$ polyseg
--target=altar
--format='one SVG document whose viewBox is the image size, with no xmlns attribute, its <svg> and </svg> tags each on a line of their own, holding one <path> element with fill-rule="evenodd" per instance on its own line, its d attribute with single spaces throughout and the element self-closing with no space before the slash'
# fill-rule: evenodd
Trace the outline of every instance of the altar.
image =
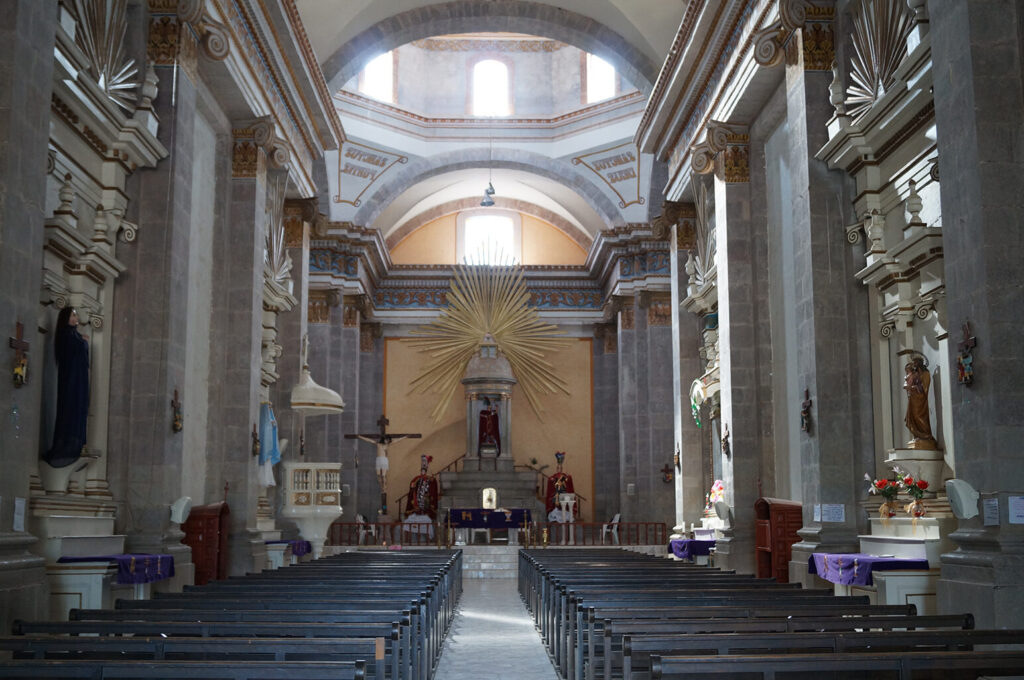
<svg viewBox="0 0 1024 680">
<path fill-rule="evenodd" d="M 475 508 L 451 508 L 448 512 L 448 522 L 450 527 L 456 531 L 455 540 L 456 544 L 468 544 L 467 537 L 472 535 L 473 530 L 482 530 L 486 532 L 488 544 L 490 542 L 492 530 L 503 530 L 508 532 L 508 544 L 518 544 L 518 531 L 527 529 L 531 520 L 530 510 L 525 508 L 503 509 Z"/>
</svg>

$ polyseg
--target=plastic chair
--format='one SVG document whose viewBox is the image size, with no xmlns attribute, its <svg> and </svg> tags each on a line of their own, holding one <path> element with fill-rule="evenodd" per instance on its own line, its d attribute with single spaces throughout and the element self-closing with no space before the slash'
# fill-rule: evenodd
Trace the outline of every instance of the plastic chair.
<svg viewBox="0 0 1024 680">
<path fill-rule="evenodd" d="M 356 521 L 358 525 L 358 544 L 363 545 L 366 536 L 370 536 L 372 544 L 376 542 L 376 527 L 369 525 L 361 514 L 356 514 Z"/>
<path fill-rule="evenodd" d="M 619 545 L 620 543 L 618 532 L 618 525 L 621 517 L 621 513 L 616 513 L 611 521 L 602 525 L 601 536 L 602 545 L 606 544 L 606 536 L 611 535 L 615 545 Z"/>
</svg>

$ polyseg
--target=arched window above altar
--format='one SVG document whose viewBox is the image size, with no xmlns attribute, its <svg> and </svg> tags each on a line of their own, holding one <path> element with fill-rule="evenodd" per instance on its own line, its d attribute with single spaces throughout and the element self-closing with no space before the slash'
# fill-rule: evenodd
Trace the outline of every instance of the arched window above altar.
<svg viewBox="0 0 1024 680">
<path fill-rule="evenodd" d="M 521 259 L 521 216 L 515 211 L 465 211 L 460 213 L 457 222 L 457 261 L 467 261 L 474 264 L 520 263 Z"/>
</svg>

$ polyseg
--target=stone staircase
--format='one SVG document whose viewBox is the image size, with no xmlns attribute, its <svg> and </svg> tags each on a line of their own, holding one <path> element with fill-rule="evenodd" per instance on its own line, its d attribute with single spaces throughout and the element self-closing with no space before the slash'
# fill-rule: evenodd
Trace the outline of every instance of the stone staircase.
<svg viewBox="0 0 1024 680">
<path fill-rule="evenodd" d="M 469 546 L 458 546 L 463 552 L 463 578 L 470 579 L 513 579 L 517 577 L 519 545 L 471 545 Z"/>
</svg>

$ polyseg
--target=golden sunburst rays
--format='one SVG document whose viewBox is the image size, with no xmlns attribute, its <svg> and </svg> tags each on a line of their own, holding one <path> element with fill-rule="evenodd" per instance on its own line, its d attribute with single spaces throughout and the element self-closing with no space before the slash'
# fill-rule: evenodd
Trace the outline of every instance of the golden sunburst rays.
<svg viewBox="0 0 1024 680">
<path fill-rule="evenodd" d="M 421 373 L 412 383 L 413 392 L 438 394 L 439 398 L 431 414 L 436 422 L 440 419 L 460 385 L 470 359 L 477 353 L 487 333 L 492 335 L 501 354 L 505 356 L 528 402 L 538 416 L 542 417 L 541 395 L 559 392 L 569 395 L 567 383 L 544 356 L 567 345 L 566 339 L 555 337 L 563 333 L 557 326 L 540 321 L 536 308 L 528 306 L 529 296 L 521 267 L 512 265 L 464 265 L 456 265 L 448 297 L 449 305 L 440 318 L 414 332 L 418 337 L 409 341 L 429 358 Z"/>
</svg>

